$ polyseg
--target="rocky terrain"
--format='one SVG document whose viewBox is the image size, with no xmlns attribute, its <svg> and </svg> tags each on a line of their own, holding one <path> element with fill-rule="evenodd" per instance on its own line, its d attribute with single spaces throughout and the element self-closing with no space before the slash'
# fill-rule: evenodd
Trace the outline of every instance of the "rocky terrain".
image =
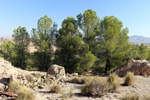
<svg viewBox="0 0 150 100">
<path fill-rule="evenodd" d="M 26 86 L 31 89 L 30 90 L 34 92 L 36 96 L 36 99 L 34 100 L 62 100 L 62 96 L 72 92 L 74 96 L 66 100 L 70 100 L 113 100 L 120 100 L 121 97 L 127 93 L 137 94 L 140 95 L 140 100 L 143 100 L 143 97 L 146 95 L 150 94 L 150 90 L 149 86 L 150 82 L 150 77 L 136 76 L 135 75 L 136 81 L 134 86 L 125 86 L 121 85 L 118 92 L 116 93 L 109 93 L 101 97 L 95 97 L 81 96 L 81 88 L 82 88 L 84 84 L 78 84 L 67 82 L 71 79 L 75 77 L 83 77 L 80 75 L 77 74 L 79 73 L 75 73 L 71 74 L 65 73 L 65 69 L 63 67 L 56 65 L 51 66 L 48 70 L 47 72 L 29 71 L 22 70 L 18 68 L 13 67 L 10 62 L 7 61 L 2 58 L 0 58 L 0 87 L 1 91 L 5 92 L 6 91 L 8 87 L 8 83 L 14 80 L 17 81 L 15 80 L 19 81 L 22 86 Z M 53 83 L 58 84 L 62 89 L 62 93 L 50 93 L 49 90 L 50 87 Z M 0 99 L 1 100 L 12 100 L 11 97 L 7 97 L 3 94 L 1 94 Z M 123 84 L 124 80 L 123 77 L 120 77 L 121 84 Z M 103 79 L 107 79 L 107 77 L 102 77 Z"/>
</svg>

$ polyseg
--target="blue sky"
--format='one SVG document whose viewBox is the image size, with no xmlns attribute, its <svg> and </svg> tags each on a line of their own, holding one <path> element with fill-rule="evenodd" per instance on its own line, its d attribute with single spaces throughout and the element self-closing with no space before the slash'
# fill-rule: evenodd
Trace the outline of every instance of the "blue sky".
<svg viewBox="0 0 150 100">
<path fill-rule="evenodd" d="M 101 19 L 105 16 L 109 16 L 113 15 L 123 22 L 124 27 L 128 27 L 129 29 L 129 36 L 134 35 L 138 35 L 150 37 L 150 0 L 54 0 L 23 0 L 0 0 L 0 37 L 9 37 L 13 34 L 13 30 L 19 26 L 26 27 L 27 31 L 31 34 L 31 29 L 37 27 L 37 21 L 46 14 L 54 21 L 58 24 L 58 28 L 62 27 L 61 26 L 61 22 L 68 16 L 76 17 L 77 14 L 82 13 L 87 9 L 91 9 L 97 12 L 97 16 L 101 18 Z"/>
</svg>

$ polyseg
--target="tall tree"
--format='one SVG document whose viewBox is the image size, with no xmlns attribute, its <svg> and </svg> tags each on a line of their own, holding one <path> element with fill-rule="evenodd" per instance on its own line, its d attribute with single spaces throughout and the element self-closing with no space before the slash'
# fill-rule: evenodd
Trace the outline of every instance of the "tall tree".
<svg viewBox="0 0 150 100">
<path fill-rule="evenodd" d="M 25 27 L 22 27 L 20 26 L 16 29 L 14 29 L 14 34 L 12 35 L 14 43 L 15 43 L 15 49 L 17 54 L 16 61 L 14 65 L 17 67 L 19 67 L 23 69 L 25 69 L 26 65 L 26 62 L 28 49 L 29 41 L 30 43 L 29 38 L 30 38 L 28 32 L 27 32 Z"/>
<path fill-rule="evenodd" d="M 40 18 L 38 21 L 38 27 L 36 31 L 36 29 L 32 29 L 32 40 L 35 46 L 36 46 L 38 50 L 39 51 L 34 54 L 38 57 L 36 58 L 37 60 L 36 66 L 40 67 L 39 68 L 39 70 L 47 70 L 47 69 L 51 63 L 52 57 L 53 56 L 52 53 L 52 44 L 55 44 L 55 35 L 57 31 L 57 26 L 55 22 L 53 24 L 53 22 L 46 14 L 45 16 Z"/>
<path fill-rule="evenodd" d="M 57 39 L 57 43 L 58 49 L 56 52 L 56 63 L 65 67 L 66 71 L 70 73 L 73 72 L 82 72 L 89 69 L 93 66 L 95 60 L 95 56 L 89 52 L 89 50 L 88 45 L 87 45 L 83 42 L 81 37 L 80 37 L 78 28 L 77 23 L 77 22 L 73 17 L 69 17 L 62 22 L 62 27 L 59 32 L 59 34 Z M 91 59 L 93 60 L 88 60 Z"/>
<path fill-rule="evenodd" d="M 99 25 L 98 22 L 99 24 L 98 16 L 97 18 L 96 12 L 91 9 L 87 10 L 83 13 L 83 16 L 81 13 L 78 15 L 77 16 L 78 20 L 78 24 L 81 29 L 82 30 L 84 35 L 83 38 L 86 44 L 87 43 L 89 46 L 91 51 L 94 47 L 95 45 L 95 38 L 97 30 L 97 26 Z"/>
<path fill-rule="evenodd" d="M 139 54 L 141 59 L 147 59 L 149 55 L 149 52 L 147 46 L 146 46 L 142 43 L 140 47 L 139 48 Z"/>
<path fill-rule="evenodd" d="M 131 46 L 128 41 L 129 37 L 128 36 L 128 28 L 122 29 L 123 25 L 121 21 L 120 21 L 116 18 L 113 16 L 107 16 L 102 19 L 101 21 L 101 25 L 99 34 L 97 36 L 98 41 L 97 41 L 99 45 L 100 55 L 101 58 L 99 59 L 104 59 L 106 64 L 105 67 L 105 71 L 108 72 L 112 71 L 113 70 L 122 64 L 128 59 L 127 56 L 130 50 L 131 50 Z"/>
</svg>

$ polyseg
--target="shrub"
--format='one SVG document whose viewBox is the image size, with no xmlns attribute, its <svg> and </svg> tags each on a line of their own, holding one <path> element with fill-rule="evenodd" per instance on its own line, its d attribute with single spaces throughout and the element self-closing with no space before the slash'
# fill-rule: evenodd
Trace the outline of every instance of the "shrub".
<svg viewBox="0 0 150 100">
<path fill-rule="evenodd" d="M 20 85 L 18 81 L 13 81 L 9 83 L 8 87 L 8 91 L 12 92 L 17 93 L 20 88 Z"/>
<path fill-rule="evenodd" d="M 68 95 L 70 98 L 74 96 L 74 95 L 72 91 L 70 91 Z"/>
<path fill-rule="evenodd" d="M 87 96 L 98 96 L 99 97 L 104 95 L 107 94 L 108 90 L 108 85 L 106 81 L 102 79 L 94 79 L 88 83 L 87 82 L 81 91 L 81 94 Z"/>
<path fill-rule="evenodd" d="M 147 94 L 144 98 L 144 100 L 150 100 L 150 96 L 148 95 Z"/>
<path fill-rule="evenodd" d="M 46 84 L 50 84 L 51 83 L 49 77 L 46 77 L 44 81 Z"/>
<path fill-rule="evenodd" d="M 72 83 L 82 84 L 83 83 L 81 78 L 77 77 L 74 78 L 69 81 Z"/>
<path fill-rule="evenodd" d="M 64 94 L 62 96 L 62 100 L 69 100 L 69 96 Z"/>
<path fill-rule="evenodd" d="M 125 77 L 124 81 L 124 85 L 129 86 L 130 86 L 134 85 L 135 81 L 135 78 L 133 73 L 132 72 L 128 72 Z"/>
<path fill-rule="evenodd" d="M 55 84 L 53 84 L 50 88 L 50 92 L 53 93 L 61 93 L 62 91 L 61 87 L 59 85 Z"/>
<path fill-rule="evenodd" d="M 31 75 L 27 75 L 25 76 L 26 78 L 29 82 L 33 82 L 34 80 L 32 76 Z"/>
<path fill-rule="evenodd" d="M 27 87 L 23 87 L 18 93 L 18 97 L 14 100 L 35 100 L 35 96 L 33 92 L 30 91 Z"/>
<path fill-rule="evenodd" d="M 131 95 L 132 94 L 127 94 L 120 99 L 122 100 L 139 100 L 139 96 L 137 94 Z"/>
<path fill-rule="evenodd" d="M 107 81 L 109 85 L 111 93 L 112 92 L 117 92 L 119 87 L 120 87 L 120 81 L 118 75 L 115 74 L 117 73 L 111 73 L 113 74 L 109 74 Z"/>
<path fill-rule="evenodd" d="M 35 73 L 35 77 L 37 78 L 41 78 L 41 75 L 39 73 Z"/>
</svg>

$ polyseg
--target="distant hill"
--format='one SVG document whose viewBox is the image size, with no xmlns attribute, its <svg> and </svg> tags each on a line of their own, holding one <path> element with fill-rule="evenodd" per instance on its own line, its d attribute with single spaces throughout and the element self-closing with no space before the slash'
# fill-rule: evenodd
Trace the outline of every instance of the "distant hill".
<svg viewBox="0 0 150 100">
<path fill-rule="evenodd" d="M 150 37 L 146 37 L 135 35 L 134 36 L 130 36 L 129 41 L 131 43 L 139 43 L 150 44 Z"/>
</svg>

